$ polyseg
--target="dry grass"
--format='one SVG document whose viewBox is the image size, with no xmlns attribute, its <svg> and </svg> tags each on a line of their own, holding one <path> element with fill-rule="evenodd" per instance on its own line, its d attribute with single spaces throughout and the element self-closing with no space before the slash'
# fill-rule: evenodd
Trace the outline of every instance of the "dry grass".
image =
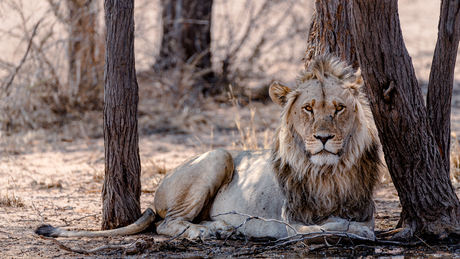
<svg viewBox="0 0 460 259">
<path fill-rule="evenodd" d="M 154 175 L 159 174 L 163 175 L 167 173 L 168 171 L 166 168 L 166 166 L 165 161 L 159 162 L 157 161 L 156 163 L 154 160 L 150 159 L 149 158 L 146 162 L 142 163 L 142 174 L 147 175 Z"/>
<path fill-rule="evenodd" d="M 50 183 L 38 182 L 34 181 L 29 185 L 33 188 L 36 188 L 40 190 L 53 189 L 61 189 L 63 188 L 62 183 L 63 182 L 59 181 L 54 182 L 54 181 Z"/>
<path fill-rule="evenodd" d="M 230 91 L 228 93 L 229 99 L 233 106 L 235 113 L 235 120 L 236 126 L 238 130 L 239 136 L 233 143 L 233 148 L 241 150 L 249 150 L 268 149 L 270 146 L 271 137 L 274 133 L 268 128 L 263 131 L 259 130 L 260 125 L 256 124 L 254 120 L 256 113 L 256 109 L 250 101 L 248 107 L 250 111 L 250 120 L 244 120 L 240 113 L 239 104 L 239 100 L 235 97 L 232 86 L 229 86 Z"/>
<path fill-rule="evenodd" d="M 5 196 L 1 196 L 0 199 L 0 207 L 12 207 L 16 208 L 20 207 L 24 207 L 25 205 L 21 198 L 13 196 L 11 198 L 8 194 Z"/>
</svg>

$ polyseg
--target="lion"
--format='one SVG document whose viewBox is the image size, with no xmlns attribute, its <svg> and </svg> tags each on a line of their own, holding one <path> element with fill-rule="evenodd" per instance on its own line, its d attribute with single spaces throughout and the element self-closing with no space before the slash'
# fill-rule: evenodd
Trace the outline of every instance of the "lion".
<svg viewBox="0 0 460 259">
<path fill-rule="evenodd" d="M 361 75 L 335 57 L 325 55 L 316 57 L 297 78 L 295 87 L 290 88 L 275 81 L 270 87 L 269 94 L 273 101 L 282 107 L 281 123 L 276 130 L 271 150 L 240 151 L 214 150 L 190 158 L 165 176 L 156 192 L 154 202 L 137 222 L 123 228 L 103 231 L 67 231 L 47 225 L 36 230 L 37 234 L 55 237 L 62 236 L 102 236 L 123 235 L 139 233 L 155 222 L 157 234 L 172 236 L 180 235 L 192 239 L 218 238 L 223 235 L 230 235 L 237 227 L 237 231 L 245 236 L 283 238 L 302 233 L 314 233 L 326 231 L 341 231 L 351 233 L 367 239 L 375 239 L 373 214 L 375 209 L 373 197 L 383 167 L 380 144 L 375 126 L 365 95 L 360 89 L 363 83 Z M 271 220 L 248 220 L 248 215 Z"/>
</svg>

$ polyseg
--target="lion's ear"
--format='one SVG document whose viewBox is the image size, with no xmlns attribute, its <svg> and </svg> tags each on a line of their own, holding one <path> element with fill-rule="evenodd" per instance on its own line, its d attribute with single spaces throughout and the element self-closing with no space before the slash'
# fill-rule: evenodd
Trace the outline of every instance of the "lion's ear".
<svg viewBox="0 0 460 259">
<path fill-rule="evenodd" d="M 270 87 L 269 90 L 269 94 L 272 100 L 276 103 L 281 106 L 284 106 L 287 100 L 286 101 L 286 96 L 291 90 L 290 88 L 277 82 L 273 82 Z"/>
<path fill-rule="evenodd" d="M 358 70 L 349 80 L 348 86 L 350 90 L 354 96 L 358 96 L 360 92 L 360 88 L 363 86 L 364 82 L 360 69 L 358 69 Z"/>
</svg>

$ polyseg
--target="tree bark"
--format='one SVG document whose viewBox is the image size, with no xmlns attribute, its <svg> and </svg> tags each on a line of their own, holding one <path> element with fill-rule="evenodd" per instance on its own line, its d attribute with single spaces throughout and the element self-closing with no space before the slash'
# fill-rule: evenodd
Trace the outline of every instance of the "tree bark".
<svg viewBox="0 0 460 259">
<path fill-rule="evenodd" d="M 316 1 L 316 12 L 313 14 L 310 27 L 309 37 L 307 43 L 307 49 L 304 55 L 305 66 L 307 66 L 312 58 L 320 54 L 325 54 L 332 53 L 356 69 L 359 67 L 357 55 L 354 46 L 353 38 L 351 34 L 350 19 L 348 11 L 350 3 L 347 1 L 331 0 L 326 0 L 322 1 Z"/>
<path fill-rule="evenodd" d="M 438 28 L 438 37 L 430 73 L 427 98 L 428 115 L 430 119 L 432 131 L 438 145 L 448 173 L 450 169 L 450 155 L 451 125 L 450 121 L 451 113 L 451 104 L 454 75 L 454 71 L 459 43 L 460 37 L 460 1 L 454 1 L 442 0 L 441 5 L 440 18 Z"/>
<path fill-rule="evenodd" d="M 105 88 L 104 99 L 104 131 L 105 153 L 105 177 L 102 194 L 103 204 L 103 216 L 102 229 L 109 229 L 121 227 L 130 224 L 139 218 L 141 214 L 140 207 L 140 196 L 141 192 L 140 173 L 139 143 L 137 117 L 139 98 L 134 59 L 134 20 L 133 16 L 134 6 L 134 0 L 120 0 L 116 1 L 105 0 L 106 38 L 105 76 L 104 81 Z"/>
<path fill-rule="evenodd" d="M 101 97 L 102 87 L 102 67 L 103 63 L 101 50 L 98 42 L 97 25 L 97 18 L 98 14 L 97 7 L 97 1 L 93 0 L 68 0 L 66 1 L 69 12 L 69 43 L 68 47 L 69 59 L 69 75 L 68 79 L 71 91 L 72 106 L 87 110 L 94 110 L 102 107 Z"/>
<path fill-rule="evenodd" d="M 352 32 L 371 107 L 382 144 L 390 174 L 398 192 L 402 208 L 400 223 L 404 229 L 394 238 L 399 239 L 408 239 L 417 235 L 436 235 L 441 238 L 452 233 L 460 233 L 460 205 L 449 178 L 448 164 L 442 154 L 432 130 L 435 117 L 431 122 L 424 104 L 422 93 L 417 81 L 410 57 L 405 47 L 400 27 L 397 5 L 397 0 L 350 0 L 354 3 L 350 5 Z M 440 96 L 450 99 L 450 95 L 443 90 Z M 446 58 L 436 56 L 434 60 Z M 440 55 L 441 51 L 437 51 L 435 55 Z M 442 135 L 442 139 L 451 137 Z M 444 6 L 448 1 L 442 1 Z M 452 66 L 453 62 L 446 62 Z M 447 72 L 443 70 L 435 73 Z"/>
<path fill-rule="evenodd" d="M 182 98 L 185 93 L 190 96 L 186 102 L 189 106 L 194 104 L 200 93 L 207 94 L 215 94 L 219 92 L 217 88 L 214 87 L 217 80 L 212 68 L 211 57 L 211 24 L 213 0 L 205 0 L 201 1 L 191 0 L 163 0 L 163 10 L 162 14 L 163 24 L 163 33 L 160 56 L 154 67 L 158 71 L 166 71 L 176 70 L 180 71 L 180 78 L 185 78 L 192 81 L 188 82 L 177 81 L 177 88 L 173 89 L 178 98 Z M 190 82 L 191 89 L 182 89 L 181 85 L 188 86 Z"/>
</svg>

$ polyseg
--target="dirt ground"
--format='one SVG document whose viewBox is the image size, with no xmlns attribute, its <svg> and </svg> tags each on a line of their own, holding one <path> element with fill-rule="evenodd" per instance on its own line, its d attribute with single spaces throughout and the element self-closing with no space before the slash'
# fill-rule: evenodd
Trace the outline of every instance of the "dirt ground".
<svg viewBox="0 0 460 259">
<path fill-rule="evenodd" d="M 3 138 L 0 168 L 0 195 L 3 203 L 0 207 L 0 253 L 2 258 L 73 257 L 101 258 L 106 257 L 219 257 L 237 256 L 244 257 L 265 257 L 352 256 L 413 256 L 433 254 L 437 256 L 458 256 L 456 247 L 437 247 L 423 246 L 412 249 L 358 245 L 337 247 L 309 246 L 300 243 L 270 250 L 266 241 L 229 240 L 226 244 L 223 240 L 218 240 L 196 243 L 179 238 L 168 240 L 170 238 L 148 233 L 126 237 L 102 238 L 59 238 L 63 245 L 76 249 L 88 250 L 107 245 L 128 245 L 137 241 L 142 243 L 145 249 L 131 251 L 135 255 L 129 255 L 129 249 L 107 249 L 88 255 L 65 251 L 49 240 L 43 240 L 32 233 L 39 224 L 47 223 L 68 229 L 83 230 L 99 230 L 101 223 L 101 195 L 104 167 L 104 144 L 99 132 L 93 132 L 80 122 L 80 126 L 72 125 L 58 133 L 40 131 Z M 264 145 L 266 135 L 270 139 L 280 114 L 280 108 L 276 105 L 253 104 L 252 108 L 256 111 L 252 121 L 249 107 L 236 108 L 231 106 L 218 108 L 219 104 L 212 103 L 198 113 L 189 113 L 180 118 L 182 125 L 191 120 L 195 126 L 188 129 L 177 128 L 174 134 L 160 133 L 140 135 L 140 149 L 142 168 L 142 190 L 141 203 L 144 210 L 153 200 L 156 188 L 165 171 L 169 171 L 189 156 L 214 148 L 241 149 L 242 141 L 234 121 L 238 117 L 243 127 L 253 127 L 258 133 L 260 145 Z M 400 208 L 397 194 L 391 182 L 385 180 L 375 197 L 377 208 L 375 216 L 377 231 L 394 229 L 399 218 Z M 155 128 L 147 125 L 145 115 L 140 117 L 141 128 L 150 128 L 155 133 Z M 171 129 L 175 126 L 157 124 L 157 132 L 161 132 L 164 128 Z"/>
</svg>

